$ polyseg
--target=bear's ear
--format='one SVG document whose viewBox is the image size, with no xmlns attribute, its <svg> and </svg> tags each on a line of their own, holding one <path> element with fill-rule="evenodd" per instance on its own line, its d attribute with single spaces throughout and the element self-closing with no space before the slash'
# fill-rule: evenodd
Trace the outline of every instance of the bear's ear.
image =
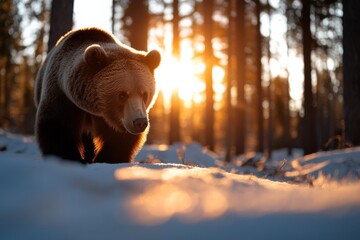
<svg viewBox="0 0 360 240">
<path fill-rule="evenodd" d="M 97 44 L 93 44 L 86 48 L 85 52 L 84 53 L 84 59 L 87 64 L 91 67 L 98 69 L 108 65 L 109 61 L 108 55 L 107 54 L 103 47 Z"/>
<path fill-rule="evenodd" d="M 159 52 L 157 50 L 153 50 L 146 54 L 144 62 L 149 66 L 149 67 L 152 71 L 153 70 L 159 66 L 161 60 L 161 56 Z"/>
</svg>

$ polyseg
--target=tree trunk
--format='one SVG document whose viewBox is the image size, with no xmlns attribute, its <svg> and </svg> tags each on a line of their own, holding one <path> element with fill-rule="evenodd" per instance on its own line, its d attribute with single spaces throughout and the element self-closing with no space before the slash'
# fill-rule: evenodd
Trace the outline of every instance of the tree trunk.
<svg viewBox="0 0 360 240">
<path fill-rule="evenodd" d="M 50 28 L 48 46 L 48 52 L 53 48 L 61 36 L 63 35 L 72 29 L 73 25 L 73 12 L 74 0 L 52 0 L 51 10 L 50 23 Z"/>
<path fill-rule="evenodd" d="M 287 78 L 286 81 L 286 90 L 285 109 L 285 118 L 284 123 L 285 121 L 284 132 L 284 147 L 287 147 L 287 153 L 289 156 L 292 155 L 292 145 L 291 128 L 291 124 L 290 107 L 289 105 L 290 101 L 290 95 L 289 82 L 289 78 Z"/>
<path fill-rule="evenodd" d="M 8 0 L 2 0 L 0 4 L 0 127 L 6 128 L 10 127 L 12 120 L 11 112 L 10 110 L 11 100 L 14 94 L 15 75 L 14 69 L 16 66 L 16 54 L 17 56 L 21 47 L 21 41 L 20 18 L 18 8 L 16 1 Z"/>
<path fill-rule="evenodd" d="M 130 44 L 131 42 L 131 47 L 132 47 L 138 50 L 147 51 L 148 32 L 149 18 L 148 7 L 147 0 L 133 0 L 128 4 L 132 5 L 128 7 L 132 9 L 131 10 L 132 16 L 131 17 L 132 21 L 131 30 L 129 38 Z"/>
<path fill-rule="evenodd" d="M 10 55 L 6 57 L 5 69 L 6 73 L 5 72 L 4 91 L 4 97 L 3 108 L 4 110 L 2 118 L 3 123 L 1 124 L 6 127 L 10 127 L 12 121 L 10 111 L 11 98 L 11 94 L 13 91 L 13 85 L 14 83 L 12 74 L 13 74 L 14 69 L 10 59 L 11 59 L 11 55 Z"/>
<path fill-rule="evenodd" d="M 241 154 L 245 152 L 245 138 L 246 134 L 245 131 L 246 127 L 245 122 L 245 94 L 244 90 L 245 82 L 245 39 L 245 0 L 237 0 L 236 3 L 236 53 L 237 65 L 236 69 L 237 71 L 236 75 L 237 79 L 237 103 L 235 117 L 236 117 L 235 124 L 236 122 L 235 137 L 235 154 L 237 155 Z"/>
<path fill-rule="evenodd" d="M 228 48 L 227 52 L 228 58 L 228 62 L 226 90 L 226 97 L 225 101 L 226 107 L 226 112 L 227 118 L 225 124 L 226 127 L 225 146 L 226 151 L 225 156 L 225 161 L 230 163 L 231 159 L 232 139 L 232 127 L 233 129 L 232 117 L 231 92 L 232 83 L 233 75 L 233 58 L 235 54 L 234 51 L 234 45 L 233 47 L 235 29 L 234 26 L 234 20 L 232 16 L 232 12 L 233 2 L 232 0 L 228 0 L 228 18 L 229 20 L 227 36 L 228 38 Z"/>
<path fill-rule="evenodd" d="M 316 142 L 317 138 L 315 110 L 314 103 L 314 96 L 312 90 L 311 67 L 311 46 L 312 40 L 310 28 L 310 1 L 306 0 L 303 0 L 302 17 L 303 44 L 304 68 L 304 114 L 305 112 L 304 121 L 304 140 L 303 144 L 304 150 L 304 154 L 308 154 L 313 153 L 317 151 L 317 146 Z"/>
<path fill-rule="evenodd" d="M 260 152 L 264 152 L 264 127 L 263 106 L 262 107 L 263 100 L 262 77 L 262 65 L 261 61 L 262 55 L 262 38 L 260 30 L 261 25 L 260 20 L 261 8 L 260 4 L 261 4 L 259 0 L 256 0 L 256 5 L 257 27 L 257 54 L 256 58 L 257 76 L 256 86 L 257 100 L 257 121 L 258 125 L 257 134 L 257 138 L 258 146 L 257 151 Z"/>
<path fill-rule="evenodd" d="M 343 56 L 344 70 L 344 90 L 343 94 L 344 98 L 345 132 L 345 139 L 354 145 L 360 145 L 360 71 L 359 73 L 360 65 L 360 31 L 359 33 L 360 19 L 359 13 L 360 9 L 360 1 L 343 0 L 343 6 L 344 11 L 343 20 L 343 40 L 344 52 Z"/>
<path fill-rule="evenodd" d="M 268 68 L 268 72 L 269 79 L 268 92 L 268 121 L 267 142 L 267 156 L 270 160 L 272 156 L 273 147 L 275 138 L 273 137 L 274 133 L 275 120 L 273 116 L 274 116 L 273 111 L 276 107 L 274 98 L 273 97 L 273 86 L 272 88 L 273 82 L 272 73 L 270 65 L 272 56 L 270 48 L 271 46 L 271 15 L 271 7 L 269 1 L 270 0 L 267 0 L 266 5 L 267 15 L 268 13 L 269 19 L 269 29 L 268 46 L 267 53 L 269 70 Z"/>
<path fill-rule="evenodd" d="M 45 52 L 44 50 L 45 46 L 45 40 L 44 40 L 46 33 L 46 17 L 47 13 L 46 4 L 46 0 L 41 0 L 41 11 L 40 15 L 38 19 L 42 25 L 37 33 L 35 47 L 34 57 L 35 61 L 30 70 L 27 66 L 26 69 L 26 76 L 33 76 L 32 78 L 28 78 L 26 85 L 26 89 L 24 93 L 24 99 L 25 104 L 23 112 L 24 112 L 24 119 L 23 123 L 24 133 L 31 134 L 34 132 L 34 129 L 36 109 L 34 103 L 34 90 L 33 88 L 36 74 L 40 68 L 43 61 L 43 57 Z M 30 65 L 26 58 L 24 58 L 25 65 Z"/>
<path fill-rule="evenodd" d="M 212 18 L 213 12 L 213 0 L 208 0 L 203 2 L 204 10 L 204 36 L 205 46 L 204 55 L 206 67 L 205 72 L 206 95 L 206 99 L 205 120 L 204 118 L 205 126 L 205 140 L 206 145 L 210 150 L 214 150 L 214 107 L 212 79 L 213 57 L 212 39 L 213 35 L 213 22 Z"/>
<path fill-rule="evenodd" d="M 180 111 L 180 101 L 178 93 L 178 89 L 175 88 L 172 93 L 171 99 L 170 120 L 170 127 L 169 131 L 170 137 L 170 144 L 176 142 L 180 141 L 180 117 L 179 119 Z M 173 46 L 172 53 L 174 58 L 178 60 L 179 60 L 180 54 L 180 49 L 179 26 L 179 2 L 178 0 L 174 0 L 173 3 Z"/>
<path fill-rule="evenodd" d="M 115 31 L 115 16 L 116 12 L 117 0 L 112 0 L 112 9 L 111 22 L 111 26 L 112 32 L 114 35 Z"/>
</svg>

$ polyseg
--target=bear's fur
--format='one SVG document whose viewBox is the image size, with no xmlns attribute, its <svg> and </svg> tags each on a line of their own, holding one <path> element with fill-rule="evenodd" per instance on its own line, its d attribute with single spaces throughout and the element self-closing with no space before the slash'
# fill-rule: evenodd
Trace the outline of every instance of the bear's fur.
<svg viewBox="0 0 360 240">
<path fill-rule="evenodd" d="M 99 162 L 117 163 L 131 161 L 144 143 L 148 130 L 148 112 L 152 105 L 156 94 L 156 86 L 153 74 L 154 70 L 160 63 L 160 53 L 154 50 L 148 53 L 137 51 L 120 43 L 114 36 L 102 30 L 95 28 L 89 28 L 72 31 L 62 37 L 48 55 L 37 76 L 35 86 L 35 102 L 37 109 L 35 127 L 35 133 L 40 149 L 44 155 L 55 155 L 65 159 L 86 163 Z"/>
</svg>

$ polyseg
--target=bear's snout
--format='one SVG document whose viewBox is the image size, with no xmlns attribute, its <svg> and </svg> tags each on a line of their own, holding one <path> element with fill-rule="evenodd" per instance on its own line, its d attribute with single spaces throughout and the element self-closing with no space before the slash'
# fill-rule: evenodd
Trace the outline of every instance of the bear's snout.
<svg viewBox="0 0 360 240">
<path fill-rule="evenodd" d="M 146 130 L 144 129 L 146 129 L 148 125 L 148 121 L 147 118 L 138 118 L 133 121 L 133 125 L 135 129 L 138 132 L 142 132 Z"/>
</svg>

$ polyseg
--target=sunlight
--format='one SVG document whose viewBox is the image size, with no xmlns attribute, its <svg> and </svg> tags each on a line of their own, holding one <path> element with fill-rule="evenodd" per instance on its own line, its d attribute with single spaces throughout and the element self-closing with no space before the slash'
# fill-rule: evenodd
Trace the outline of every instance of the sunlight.
<svg viewBox="0 0 360 240">
<path fill-rule="evenodd" d="M 167 53 L 163 54 L 162 64 L 158 68 L 155 73 L 159 89 L 163 94 L 165 101 L 165 106 L 168 110 L 170 106 L 171 97 L 175 90 L 177 90 L 179 98 L 183 101 L 185 107 L 189 108 L 193 104 L 197 104 L 204 101 L 205 83 L 198 76 L 203 74 L 205 70 L 205 64 L 201 62 L 196 62 L 191 59 L 192 55 L 188 53 L 193 50 L 189 48 L 183 48 L 182 52 L 184 52 L 185 57 L 179 60 L 175 59 L 171 54 Z M 216 102 L 222 101 L 226 88 L 223 81 L 225 74 L 224 69 L 219 66 L 214 66 L 212 71 L 213 75 L 213 82 L 214 98 Z"/>
<path fill-rule="evenodd" d="M 97 27 L 104 29 L 111 32 L 111 23 L 108 16 L 111 16 L 111 6 L 112 2 L 109 0 L 102 0 L 101 3 L 94 1 L 78 0 L 74 0 L 74 28 Z M 86 11 L 83 11 L 85 6 L 86 6 Z"/>
<path fill-rule="evenodd" d="M 212 71 L 213 77 L 213 90 L 217 93 L 223 94 L 225 91 L 225 87 L 223 83 L 223 78 L 224 80 L 225 73 L 223 68 L 219 66 L 214 66 Z"/>
<path fill-rule="evenodd" d="M 209 218 L 215 218 L 220 216 L 225 213 L 228 209 L 228 201 L 224 193 L 222 192 L 218 189 L 214 188 L 209 188 L 209 190 L 204 192 L 203 194 L 204 194 L 203 200 L 202 209 L 205 215 Z"/>
<path fill-rule="evenodd" d="M 128 206 L 135 220 L 142 224 L 149 225 L 155 225 L 160 224 L 168 220 L 174 216 L 178 216 L 187 221 L 196 221 L 202 219 L 211 219 L 216 218 L 222 215 L 228 210 L 229 206 L 228 199 L 225 192 L 213 185 L 220 184 L 223 186 L 229 186 L 230 182 L 225 179 L 218 179 L 212 174 L 207 175 L 206 173 L 210 173 L 218 170 L 212 169 L 207 170 L 200 168 L 186 169 L 186 171 L 182 168 L 156 169 L 149 169 L 137 166 L 125 169 L 117 169 L 115 172 L 115 178 L 120 181 L 140 180 L 142 182 L 148 180 L 157 181 L 157 183 L 148 185 L 143 193 L 134 195 Z M 187 186 L 187 180 L 190 179 L 197 179 L 207 185 L 197 190 L 191 190 L 191 186 Z M 198 213 L 194 216 L 195 209 Z"/>
<path fill-rule="evenodd" d="M 173 184 L 164 183 L 159 185 L 154 186 L 147 189 L 146 194 L 139 195 L 134 198 L 130 204 L 134 210 L 138 209 L 141 217 L 137 219 L 140 223 L 147 225 L 156 225 L 166 221 L 171 217 L 176 214 L 189 214 L 192 209 L 193 211 L 194 205 L 191 196 L 183 189 Z"/>
<path fill-rule="evenodd" d="M 294 100 L 296 108 L 300 110 L 302 105 L 303 91 L 304 78 L 303 75 L 303 61 L 300 57 L 290 55 L 288 59 L 289 84 L 290 97 Z"/>
<path fill-rule="evenodd" d="M 360 185 L 347 185 L 340 188 L 338 183 L 323 185 L 319 187 L 310 188 L 306 185 L 294 185 L 282 182 L 274 182 L 254 176 L 241 175 L 228 173 L 218 168 L 200 168 L 177 164 L 166 166 L 161 164 L 152 169 L 148 167 L 136 166 L 119 168 L 115 172 L 115 178 L 122 183 L 131 184 L 130 196 L 123 205 L 135 222 L 146 225 L 159 225 L 174 217 L 188 223 L 218 218 L 229 212 L 250 216 L 256 216 L 274 213 L 283 213 L 296 212 L 300 213 L 321 211 L 325 209 L 332 209 L 351 204 L 359 204 L 359 195 L 353 192 L 359 192 Z M 289 203 L 284 206 L 284 202 Z M 304 205 L 304 202 L 310 203 Z"/>
<path fill-rule="evenodd" d="M 163 54 L 162 63 L 156 71 L 156 77 L 159 90 L 163 93 L 166 108 L 169 108 L 170 104 L 170 99 L 176 88 L 178 92 L 179 97 L 184 103 L 185 107 L 190 107 L 192 104 L 192 102 L 200 101 L 202 99 L 196 96 L 200 95 L 205 89 L 205 84 L 200 79 L 196 77 L 196 71 L 202 67 L 196 65 L 190 58 L 177 60 L 169 53 Z"/>
</svg>

